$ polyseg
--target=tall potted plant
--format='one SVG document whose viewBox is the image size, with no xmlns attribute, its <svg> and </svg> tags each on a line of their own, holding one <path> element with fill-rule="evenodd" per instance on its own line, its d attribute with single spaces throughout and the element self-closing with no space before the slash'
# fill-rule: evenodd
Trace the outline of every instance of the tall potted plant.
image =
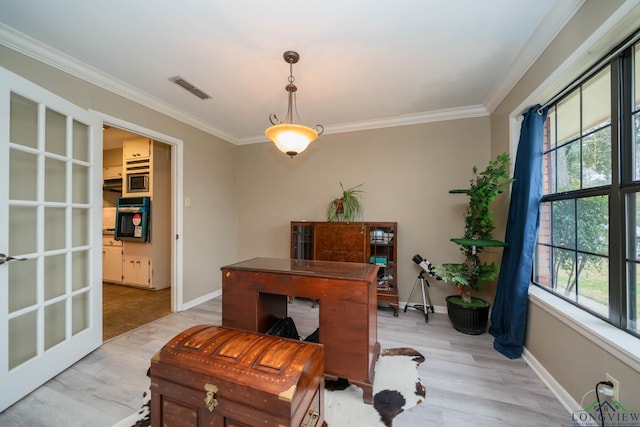
<svg viewBox="0 0 640 427">
<path fill-rule="evenodd" d="M 340 185 L 342 192 L 341 196 L 333 199 L 327 206 L 327 221 L 343 221 L 350 222 L 359 218 L 362 217 L 363 207 L 360 198 L 361 194 L 365 191 L 360 188 L 365 184 L 363 183 L 356 186 L 345 189 L 342 183 L 340 181 Z"/>
<path fill-rule="evenodd" d="M 494 160 L 490 161 L 486 169 L 480 173 L 475 165 L 473 169 L 474 178 L 470 179 L 470 188 L 462 190 L 451 190 L 450 193 L 461 193 L 469 196 L 469 203 L 465 213 L 465 224 L 464 237 L 451 239 L 454 243 L 458 244 L 465 260 L 460 263 L 447 263 L 436 266 L 435 272 L 446 282 L 452 282 L 457 286 L 458 294 L 446 298 L 449 317 L 455 329 L 468 334 L 482 334 L 487 328 L 490 303 L 480 298 L 471 296 L 472 290 L 479 291 L 483 283 L 495 279 L 500 267 L 495 263 L 487 263 L 481 259 L 480 255 L 487 247 L 504 247 L 507 243 L 492 239 L 495 228 L 492 212 L 490 206 L 498 195 L 506 189 L 513 181 L 509 176 L 509 167 L 510 161 L 508 153 L 502 153 Z"/>
</svg>

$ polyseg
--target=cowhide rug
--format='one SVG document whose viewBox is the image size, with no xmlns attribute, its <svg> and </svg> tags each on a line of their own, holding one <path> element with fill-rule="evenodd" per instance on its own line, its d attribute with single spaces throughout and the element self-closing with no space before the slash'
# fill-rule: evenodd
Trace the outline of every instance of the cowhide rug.
<svg viewBox="0 0 640 427">
<path fill-rule="evenodd" d="M 366 426 L 382 426 L 391 427 L 393 418 L 400 413 L 413 407 L 422 402 L 426 395 L 426 391 L 417 373 L 417 366 L 425 360 L 422 354 L 410 348 L 397 348 L 383 351 L 377 361 L 375 367 L 375 374 L 373 391 L 374 399 L 373 405 L 364 404 L 362 398 L 363 390 L 353 384 L 341 391 L 331 391 L 333 384 L 329 380 L 325 386 L 325 421 L 329 427 Z"/>
<path fill-rule="evenodd" d="M 363 390 L 355 385 L 350 385 L 343 381 L 327 381 L 325 387 L 325 424 L 329 427 L 369 427 L 382 426 L 391 427 L 393 419 L 402 412 L 422 403 L 426 395 L 426 390 L 417 373 L 417 367 L 425 360 L 423 355 L 411 348 L 396 348 L 383 351 L 375 364 L 374 395 L 374 405 L 365 404 L 362 399 Z M 143 404 L 141 410 L 118 422 L 112 427 L 145 427 L 150 426 L 150 394 L 147 390 L 143 395 Z"/>
</svg>

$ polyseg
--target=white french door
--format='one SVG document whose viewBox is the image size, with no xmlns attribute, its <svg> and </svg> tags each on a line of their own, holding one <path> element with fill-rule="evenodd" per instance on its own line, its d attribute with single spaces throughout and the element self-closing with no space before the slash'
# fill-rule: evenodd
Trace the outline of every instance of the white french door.
<svg viewBox="0 0 640 427">
<path fill-rule="evenodd" d="M 101 227 L 102 122 L 95 114 L 83 109 L 0 67 L 0 412 L 99 346 L 102 342 Z"/>
</svg>

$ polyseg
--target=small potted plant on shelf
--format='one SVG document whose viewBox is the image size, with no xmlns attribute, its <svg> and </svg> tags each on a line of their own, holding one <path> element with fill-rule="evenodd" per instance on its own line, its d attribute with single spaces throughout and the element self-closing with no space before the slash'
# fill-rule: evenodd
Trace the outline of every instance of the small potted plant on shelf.
<svg viewBox="0 0 640 427">
<path fill-rule="evenodd" d="M 341 196 L 332 200 L 327 207 L 327 221 L 342 221 L 349 222 L 362 217 L 363 207 L 359 198 L 364 191 L 360 188 L 365 184 L 363 183 L 354 187 L 344 188 L 340 181 L 340 185 L 342 192 Z"/>
<path fill-rule="evenodd" d="M 508 153 L 502 153 L 489 163 L 484 171 L 478 173 L 477 166 L 473 167 L 474 178 L 470 180 L 470 188 L 462 190 L 451 190 L 450 193 L 461 193 L 469 196 L 469 204 L 465 213 L 465 228 L 464 237 L 450 239 L 459 246 L 464 258 L 463 263 L 447 263 L 436 266 L 435 272 L 446 282 L 452 282 L 457 286 L 458 294 L 446 297 L 448 314 L 455 329 L 466 334 L 482 334 L 487 328 L 490 304 L 480 298 L 471 296 L 471 290 L 479 291 L 483 283 L 495 279 L 500 267 L 495 263 L 488 263 L 480 259 L 480 255 L 487 247 L 501 247 L 508 246 L 505 242 L 494 240 L 492 234 L 495 229 L 493 215 L 489 207 L 498 195 L 506 189 L 513 181 L 509 176 L 509 167 L 510 161 Z"/>
</svg>

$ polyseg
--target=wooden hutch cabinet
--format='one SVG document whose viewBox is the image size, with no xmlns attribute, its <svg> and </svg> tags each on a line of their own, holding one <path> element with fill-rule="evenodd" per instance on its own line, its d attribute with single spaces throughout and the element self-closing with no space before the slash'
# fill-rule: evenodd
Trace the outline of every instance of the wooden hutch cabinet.
<svg viewBox="0 0 640 427">
<path fill-rule="evenodd" d="M 377 281 L 377 303 L 386 303 L 394 310 L 394 316 L 398 316 L 397 266 L 397 222 L 319 222 L 295 221 L 291 224 L 291 259 L 319 260 L 345 262 L 371 263 L 380 266 Z"/>
</svg>

